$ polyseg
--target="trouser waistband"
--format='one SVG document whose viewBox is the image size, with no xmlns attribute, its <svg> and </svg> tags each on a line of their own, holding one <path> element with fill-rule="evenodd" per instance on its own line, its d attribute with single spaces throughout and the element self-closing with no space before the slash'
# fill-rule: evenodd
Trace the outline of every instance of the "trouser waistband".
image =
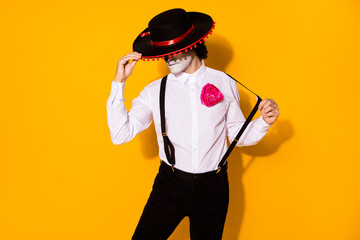
<svg viewBox="0 0 360 240">
<path fill-rule="evenodd" d="M 191 173 L 180 170 L 176 168 L 173 168 L 163 161 L 161 159 L 160 171 L 162 170 L 168 172 L 177 176 L 178 177 L 188 181 L 199 180 L 208 179 L 217 175 L 219 175 L 224 174 L 227 170 L 227 161 L 225 164 L 221 169 L 220 171 L 216 170 L 203 173 Z"/>
</svg>

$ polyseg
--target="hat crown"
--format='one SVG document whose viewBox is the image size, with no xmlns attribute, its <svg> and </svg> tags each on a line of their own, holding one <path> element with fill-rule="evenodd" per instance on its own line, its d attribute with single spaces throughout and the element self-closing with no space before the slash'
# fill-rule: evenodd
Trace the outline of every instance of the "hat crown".
<svg viewBox="0 0 360 240">
<path fill-rule="evenodd" d="M 149 22 L 148 27 L 149 25 L 150 36 L 151 40 L 158 42 L 171 40 L 176 38 L 182 35 L 190 29 L 192 25 L 192 23 L 185 10 L 180 8 L 171 9 L 161 13 L 152 18 Z"/>
</svg>

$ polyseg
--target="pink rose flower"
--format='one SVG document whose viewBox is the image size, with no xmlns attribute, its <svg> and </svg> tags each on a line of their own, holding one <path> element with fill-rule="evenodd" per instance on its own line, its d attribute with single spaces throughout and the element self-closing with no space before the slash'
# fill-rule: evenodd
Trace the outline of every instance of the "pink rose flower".
<svg viewBox="0 0 360 240">
<path fill-rule="evenodd" d="M 205 86 L 204 84 L 203 90 L 202 88 L 200 99 L 201 99 L 201 103 L 207 106 L 208 107 L 210 107 L 222 101 L 223 99 L 223 95 L 217 87 L 209 83 L 208 82 Z"/>
</svg>

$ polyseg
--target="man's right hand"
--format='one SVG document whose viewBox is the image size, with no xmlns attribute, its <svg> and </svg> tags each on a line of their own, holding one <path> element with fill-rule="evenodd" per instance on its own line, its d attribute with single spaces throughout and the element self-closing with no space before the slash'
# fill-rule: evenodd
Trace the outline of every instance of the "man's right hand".
<svg viewBox="0 0 360 240">
<path fill-rule="evenodd" d="M 125 82 L 126 80 L 131 74 L 133 70 L 135 65 L 141 57 L 141 53 L 136 52 L 132 52 L 119 59 L 118 65 L 117 66 L 117 70 L 114 82 Z M 131 62 L 129 61 L 132 60 Z"/>
</svg>

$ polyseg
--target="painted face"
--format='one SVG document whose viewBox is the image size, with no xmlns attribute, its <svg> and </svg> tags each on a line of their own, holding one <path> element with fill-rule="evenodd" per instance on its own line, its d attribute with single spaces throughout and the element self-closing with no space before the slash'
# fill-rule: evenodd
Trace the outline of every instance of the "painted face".
<svg viewBox="0 0 360 240">
<path fill-rule="evenodd" d="M 192 51 L 188 51 L 190 52 L 180 54 L 180 55 L 173 56 L 170 58 L 165 58 L 166 63 L 171 73 L 176 74 L 182 72 L 183 72 L 189 67 L 191 63 L 194 58 L 194 52 Z"/>
</svg>

